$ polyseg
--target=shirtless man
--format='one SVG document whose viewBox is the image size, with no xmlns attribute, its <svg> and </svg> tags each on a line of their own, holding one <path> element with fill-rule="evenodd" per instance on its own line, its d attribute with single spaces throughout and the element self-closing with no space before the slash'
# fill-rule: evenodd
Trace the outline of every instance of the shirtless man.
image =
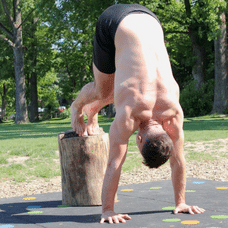
<svg viewBox="0 0 228 228">
<path fill-rule="evenodd" d="M 135 4 L 117 4 L 106 9 L 98 19 L 94 44 L 93 65 L 95 81 L 84 86 L 76 100 L 71 105 L 71 126 L 80 136 L 95 135 L 99 130 L 97 114 L 100 109 L 108 104 L 115 102 L 116 115 L 109 132 L 110 142 L 109 158 L 102 193 L 102 207 L 101 224 L 105 221 L 112 223 L 126 222 L 131 216 L 114 213 L 114 199 L 118 186 L 122 165 L 125 159 L 130 136 L 138 129 L 136 140 L 138 148 L 144 158 L 144 163 L 151 168 L 158 167 L 169 159 L 171 167 L 176 208 L 173 213 L 187 212 L 191 214 L 205 212 L 197 206 L 189 206 L 185 203 L 186 169 L 183 148 L 184 141 L 183 124 L 183 112 L 179 102 L 179 88 L 173 76 L 169 59 L 164 42 L 163 30 L 158 19 L 150 10 L 143 6 Z M 87 124 L 84 123 L 83 112 L 88 116 Z"/>
</svg>

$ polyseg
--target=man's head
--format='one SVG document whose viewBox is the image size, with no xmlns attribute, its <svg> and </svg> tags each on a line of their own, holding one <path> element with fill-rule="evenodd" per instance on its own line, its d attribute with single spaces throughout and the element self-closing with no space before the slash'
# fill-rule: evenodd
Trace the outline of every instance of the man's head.
<svg viewBox="0 0 228 228">
<path fill-rule="evenodd" d="M 159 167 L 167 161 L 171 155 L 173 150 L 173 143 L 169 136 L 168 135 L 163 129 L 161 125 L 154 125 L 142 130 L 139 129 L 139 131 L 137 134 L 137 140 L 136 138 L 137 145 L 144 159 L 143 164 L 151 168 L 157 168 Z"/>
</svg>

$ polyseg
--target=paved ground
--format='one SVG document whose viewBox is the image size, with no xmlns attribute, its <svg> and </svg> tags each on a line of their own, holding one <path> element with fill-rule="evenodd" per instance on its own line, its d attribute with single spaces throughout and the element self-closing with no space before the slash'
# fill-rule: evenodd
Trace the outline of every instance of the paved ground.
<svg viewBox="0 0 228 228">
<path fill-rule="evenodd" d="M 7 199 L 0 199 L 0 228 L 41 228 L 39 227 L 52 228 L 60 227 L 63 228 L 88 228 L 99 227 L 103 228 L 112 226 L 116 227 L 133 228 L 147 228 L 154 227 L 158 228 L 179 227 L 188 227 L 217 228 L 219 227 L 224 228 L 228 228 L 228 182 L 217 182 L 208 180 L 192 179 L 187 179 L 186 200 L 188 204 L 194 205 L 198 205 L 206 210 L 205 214 L 197 215 L 182 214 L 174 215 L 172 211 L 174 203 L 173 191 L 171 181 L 166 180 L 162 181 L 139 184 L 123 186 L 119 187 L 117 194 L 119 202 L 115 202 L 115 211 L 119 213 L 127 213 L 133 218 L 125 224 L 118 224 L 110 225 L 106 223 L 101 225 L 99 224 L 101 208 L 96 206 L 90 207 L 62 207 L 62 197 L 61 193 L 50 193 L 25 197 L 19 197 Z"/>
</svg>

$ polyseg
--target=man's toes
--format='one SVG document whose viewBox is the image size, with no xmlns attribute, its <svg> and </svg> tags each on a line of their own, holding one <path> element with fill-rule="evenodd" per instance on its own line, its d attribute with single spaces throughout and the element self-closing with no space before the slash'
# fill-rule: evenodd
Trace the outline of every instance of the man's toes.
<svg viewBox="0 0 228 228">
<path fill-rule="evenodd" d="M 80 135 L 78 136 L 88 136 L 88 135 L 86 127 L 80 127 L 79 129 L 78 127 L 78 132 L 76 132 Z"/>
</svg>

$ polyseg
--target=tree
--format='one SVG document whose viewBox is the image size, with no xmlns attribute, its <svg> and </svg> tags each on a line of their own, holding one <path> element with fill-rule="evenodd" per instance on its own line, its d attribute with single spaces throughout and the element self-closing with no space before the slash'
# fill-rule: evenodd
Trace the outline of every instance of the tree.
<svg viewBox="0 0 228 228">
<path fill-rule="evenodd" d="M 0 93 L 1 99 L 2 117 L 1 117 L 4 121 L 7 117 L 7 104 L 12 104 L 12 101 L 15 99 L 9 99 L 9 96 L 7 95 L 11 94 L 15 86 L 13 78 L 14 78 L 13 61 L 12 49 L 9 49 L 7 44 L 3 42 L 3 43 L 0 47 L 0 54 L 1 52 L 0 59 Z"/>
<path fill-rule="evenodd" d="M 32 24 L 31 31 L 31 42 L 30 47 L 31 45 L 30 58 L 31 65 L 30 78 L 30 121 L 33 122 L 39 120 L 38 113 L 38 102 L 37 83 L 37 54 L 38 56 L 37 49 L 37 39 L 36 35 L 37 25 L 38 18 L 34 16 L 31 19 L 31 26 Z"/>
<path fill-rule="evenodd" d="M 28 118 L 27 107 L 25 92 L 25 86 L 24 63 L 23 55 L 22 36 L 22 15 L 21 8 L 19 0 L 15 0 L 11 3 L 13 7 L 9 8 L 10 3 L 5 0 L 1 0 L 2 4 L 2 8 L 0 8 L 1 15 L 5 14 L 5 18 L 1 18 L 0 27 L 2 31 L 6 35 L 0 34 L 0 38 L 4 40 L 10 46 L 13 48 L 14 64 L 15 73 L 16 89 L 16 114 L 15 123 L 23 123 L 28 122 Z M 7 18 L 8 21 L 4 20 Z M 10 27 L 10 29 L 7 28 Z"/>
<path fill-rule="evenodd" d="M 198 32 L 200 24 L 199 23 L 195 18 L 192 12 L 192 7 L 189 0 L 184 0 L 185 7 L 186 11 L 186 15 L 188 19 L 190 22 L 188 26 L 189 36 L 191 41 L 193 52 L 195 56 L 195 62 L 193 66 L 192 71 L 193 76 L 197 83 L 196 84 L 196 90 L 199 90 L 202 86 L 205 81 L 206 75 L 205 76 L 206 62 L 206 50 L 205 46 L 207 41 L 207 37 L 205 36 L 201 36 L 200 38 L 199 32 Z"/>
<path fill-rule="evenodd" d="M 62 94 L 61 95 L 69 101 L 73 101 L 77 93 L 81 88 L 85 84 L 92 80 L 93 80 L 92 74 L 92 61 L 93 41 L 97 19 L 104 10 L 115 2 L 114 0 L 102 0 L 98 1 L 90 0 L 74 1 L 70 0 L 68 1 L 60 0 L 55 4 L 47 4 L 45 10 L 41 16 L 49 25 L 49 33 L 54 35 L 53 41 L 55 39 L 54 45 L 57 51 L 58 65 L 59 72 L 58 76 Z"/>
<path fill-rule="evenodd" d="M 227 85 L 228 81 L 227 73 L 228 75 L 227 69 L 228 71 L 227 64 L 227 36 L 226 17 L 224 8 L 220 8 L 218 15 L 219 16 L 221 20 L 220 33 L 217 38 L 214 42 L 215 52 L 215 84 L 214 103 L 212 113 L 221 113 L 219 114 L 225 113 L 225 111 L 228 106 L 228 94 Z"/>
</svg>

